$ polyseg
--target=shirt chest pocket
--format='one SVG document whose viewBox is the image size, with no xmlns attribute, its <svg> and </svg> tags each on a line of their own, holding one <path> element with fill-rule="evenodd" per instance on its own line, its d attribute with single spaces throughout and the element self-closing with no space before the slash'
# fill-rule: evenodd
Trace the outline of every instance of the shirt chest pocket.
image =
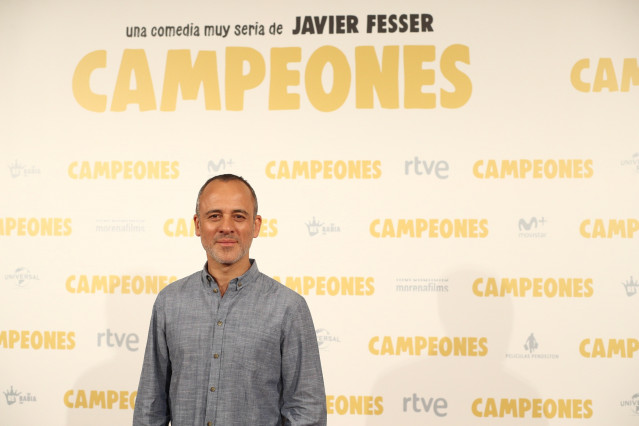
<svg viewBox="0 0 639 426">
<path fill-rule="evenodd" d="M 225 354 L 231 356 L 247 368 L 260 368 L 264 367 L 273 368 L 273 365 L 279 365 L 281 361 L 281 349 L 280 345 L 281 333 L 280 328 L 268 323 L 257 323 L 253 324 L 244 324 L 237 326 L 230 324 L 224 332 L 224 338 Z"/>
<path fill-rule="evenodd" d="M 181 360 L 197 359 L 210 352 L 214 332 L 212 320 L 196 314 L 196 312 L 182 314 L 167 326 L 167 342 L 172 361 Z"/>
</svg>

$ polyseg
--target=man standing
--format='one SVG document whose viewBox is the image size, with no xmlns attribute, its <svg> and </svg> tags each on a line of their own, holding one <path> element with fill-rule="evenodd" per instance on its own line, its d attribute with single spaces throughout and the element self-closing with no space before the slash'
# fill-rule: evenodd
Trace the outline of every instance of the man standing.
<svg viewBox="0 0 639 426">
<path fill-rule="evenodd" d="M 257 199 L 251 186 L 242 177 L 226 174 L 212 177 L 200 188 L 194 218 L 196 235 L 200 238 L 208 259 L 204 269 L 169 285 L 159 293 L 154 305 L 133 419 L 133 426 L 189 426 L 326 425 L 326 402 L 316 334 L 307 304 L 301 296 L 258 271 L 257 263 L 248 257 L 252 239 L 258 236 L 262 219 L 257 213 Z"/>
</svg>

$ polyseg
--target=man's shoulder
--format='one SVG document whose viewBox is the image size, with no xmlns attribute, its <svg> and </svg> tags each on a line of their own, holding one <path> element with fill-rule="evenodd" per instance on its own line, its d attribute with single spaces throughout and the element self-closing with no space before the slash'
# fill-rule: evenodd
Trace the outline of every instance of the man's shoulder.
<svg viewBox="0 0 639 426">
<path fill-rule="evenodd" d="M 295 291 L 271 277 L 260 272 L 257 284 L 264 293 L 280 298 L 284 301 L 288 302 L 292 304 L 305 303 L 305 298 Z"/>
<path fill-rule="evenodd" d="M 198 289 L 198 284 L 200 284 L 202 271 L 198 271 L 179 279 L 169 284 L 158 293 L 158 300 L 169 298 L 177 297 L 181 295 L 189 294 Z"/>
</svg>

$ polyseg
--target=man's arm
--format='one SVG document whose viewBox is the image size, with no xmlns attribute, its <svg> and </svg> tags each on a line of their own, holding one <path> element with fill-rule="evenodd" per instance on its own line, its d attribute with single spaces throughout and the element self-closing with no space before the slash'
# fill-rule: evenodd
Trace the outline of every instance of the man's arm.
<svg viewBox="0 0 639 426">
<path fill-rule="evenodd" d="M 167 426 L 171 418 L 168 401 L 171 376 L 171 368 L 165 331 L 165 320 L 162 309 L 156 300 L 153 310 L 140 380 L 135 405 L 133 420 L 133 426 Z"/>
<path fill-rule="evenodd" d="M 327 424 L 326 401 L 324 385 L 316 334 L 309 309 L 305 301 L 302 299 L 292 310 L 283 329 L 282 352 L 282 403 L 281 412 L 284 426 L 323 426 Z"/>
</svg>

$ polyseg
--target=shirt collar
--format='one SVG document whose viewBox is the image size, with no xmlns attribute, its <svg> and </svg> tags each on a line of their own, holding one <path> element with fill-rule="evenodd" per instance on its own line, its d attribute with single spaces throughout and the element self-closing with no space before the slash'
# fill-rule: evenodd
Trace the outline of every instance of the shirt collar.
<svg viewBox="0 0 639 426">
<path fill-rule="evenodd" d="M 229 283 L 228 290 L 238 291 L 252 283 L 256 281 L 259 275 L 259 271 L 257 266 L 257 262 L 253 259 L 249 259 L 250 265 L 249 269 L 242 275 L 233 279 Z M 202 272 L 202 282 L 206 287 L 210 288 L 215 280 L 208 271 L 208 261 L 204 265 Z"/>
</svg>

